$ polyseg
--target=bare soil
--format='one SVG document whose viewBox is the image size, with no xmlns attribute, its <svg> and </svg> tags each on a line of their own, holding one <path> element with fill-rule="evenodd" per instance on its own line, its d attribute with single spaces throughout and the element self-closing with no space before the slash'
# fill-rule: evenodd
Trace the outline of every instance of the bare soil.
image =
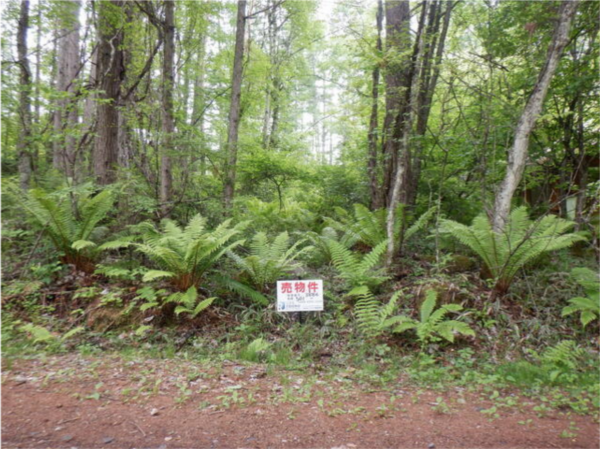
<svg viewBox="0 0 600 449">
<path fill-rule="evenodd" d="M 73 355 L 11 361 L 4 369 L 2 380 L 2 446 L 7 448 L 338 448 L 597 448 L 599 444 L 599 428 L 593 417 L 553 411 L 541 417 L 533 411 L 536 401 L 513 394 L 520 405 L 498 409 L 498 418 L 483 412 L 493 405 L 485 396 L 459 388 L 450 388 L 443 393 L 410 387 L 401 380 L 378 388 L 353 378 L 352 368 L 334 375 L 301 373 L 269 369 L 259 364 L 207 363 L 172 360 L 128 361 L 116 356 L 93 358 Z"/>
</svg>

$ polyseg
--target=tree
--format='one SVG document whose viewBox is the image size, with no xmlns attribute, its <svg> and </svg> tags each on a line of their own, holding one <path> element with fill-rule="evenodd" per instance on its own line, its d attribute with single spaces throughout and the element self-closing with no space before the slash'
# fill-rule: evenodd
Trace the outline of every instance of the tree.
<svg viewBox="0 0 600 449">
<path fill-rule="evenodd" d="M 378 109 L 379 95 L 380 65 L 378 61 L 372 73 L 372 100 L 368 139 L 369 147 L 368 170 L 369 174 L 370 194 L 370 201 L 371 209 L 375 210 L 381 202 L 379 198 L 380 192 L 377 175 L 378 157 Z M 383 24 L 383 0 L 378 0 L 378 5 L 376 17 L 377 31 L 376 51 L 379 58 L 383 48 L 381 35 Z"/>
<path fill-rule="evenodd" d="M 17 147 L 19 171 L 19 181 L 21 189 L 26 190 L 29 188 L 33 169 L 33 164 L 30 145 L 32 136 L 31 93 L 31 72 L 28 57 L 27 37 L 29 22 L 29 0 L 21 0 L 20 14 L 18 22 L 17 39 L 18 63 L 20 69 L 19 86 L 19 108 L 20 132 L 18 136 Z"/>
<path fill-rule="evenodd" d="M 224 176 L 223 205 L 226 211 L 231 211 L 235 185 L 239 125 L 241 116 L 241 94 L 243 67 L 244 45 L 246 19 L 245 14 L 247 0 L 238 0 L 235 47 L 232 75 L 231 94 L 231 98 L 228 121 L 227 146 L 227 159 Z"/>
<path fill-rule="evenodd" d="M 174 16 L 175 2 L 166 0 L 165 5 L 164 36 L 163 81 L 163 99 L 162 103 L 163 115 L 162 129 L 164 136 L 164 143 L 161 150 L 160 187 L 160 198 L 162 214 L 164 216 L 168 215 L 169 209 L 167 202 L 169 201 L 172 187 L 171 160 L 168 152 L 172 150 L 173 140 L 173 135 L 175 130 L 174 119 L 173 91 L 174 87 L 174 75 L 173 71 L 175 52 L 175 48 L 174 37 L 175 33 Z"/>
<path fill-rule="evenodd" d="M 99 80 L 99 88 L 97 112 L 97 134 L 95 139 L 93 155 L 93 164 L 94 174 L 98 183 L 104 185 L 112 183 L 116 180 L 116 167 L 119 151 L 119 105 L 121 86 L 124 75 L 123 50 L 122 46 L 124 35 L 122 24 L 124 15 L 123 10 L 125 4 L 124 0 L 111 0 L 98 2 L 98 37 L 97 76 Z"/>
<path fill-rule="evenodd" d="M 570 25 L 578 4 L 578 0 L 565 1 L 561 3 L 558 19 L 544 65 L 541 70 L 534 88 L 518 121 L 512 146 L 509 151 L 506 175 L 496 194 L 493 218 L 493 230 L 499 233 L 503 230 L 509 215 L 513 196 L 522 178 L 527 159 L 529 139 L 540 113 L 553 76 L 563 51 L 569 40 Z"/>
<path fill-rule="evenodd" d="M 59 17 L 60 25 L 58 32 L 58 53 L 57 88 L 59 96 L 54 114 L 54 124 L 55 140 L 53 146 L 53 164 L 55 168 L 62 171 L 69 178 L 74 178 L 74 171 L 77 139 L 75 133 L 78 126 L 78 113 L 76 93 L 77 86 L 76 81 L 81 67 L 79 51 L 79 15 L 81 4 L 79 0 L 62 3 Z"/>
<path fill-rule="evenodd" d="M 383 126 L 383 149 L 384 161 L 382 194 L 376 201 L 375 208 L 379 208 L 390 204 L 391 200 L 394 175 L 397 172 L 400 140 L 407 109 L 408 96 L 407 95 L 410 84 L 411 59 L 409 54 L 411 46 L 410 29 L 410 8 L 409 1 L 395 1 L 388 0 L 385 4 L 386 30 L 386 59 L 385 82 L 386 87 L 385 116 Z"/>
</svg>

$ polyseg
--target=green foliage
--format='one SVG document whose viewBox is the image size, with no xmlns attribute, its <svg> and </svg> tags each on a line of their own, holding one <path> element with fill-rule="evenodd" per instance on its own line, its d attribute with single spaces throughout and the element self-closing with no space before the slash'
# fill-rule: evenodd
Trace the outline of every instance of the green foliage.
<svg viewBox="0 0 600 449">
<path fill-rule="evenodd" d="M 587 268 L 576 268 L 571 271 L 572 276 L 583 288 L 587 297 L 576 297 L 569 300 L 570 305 L 562 309 L 562 316 L 567 316 L 579 312 L 581 322 L 584 328 L 591 322 L 600 318 L 600 284 L 597 273 Z"/>
<path fill-rule="evenodd" d="M 27 323 L 19 327 L 20 330 L 30 335 L 33 343 L 41 343 L 49 345 L 56 345 L 60 346 L 73 336 L 84 330 L 84 327 L 77 327 L 69 331 L 62 335 L 58 336 L 52 333 L 47 329 L 41 326 L 30 323 Z"/>
<path fill-rule="evenodd" d="M 383 269 L 377 267 L 380 263 L 382 257 L 386 250 L 387 240 L 382 241 L 377 245 L 368 253 L 364 255 L 352 251 L 345 247 L 339 242 L 332 240 L 327 240 L 326 243 L 332 258 L 333 263 L 338 272 L 340 277 L 343 279 L 353 288 L 365 286 L 372 290 L 390 278 L 383 275 Z"/>
<path fill-rule="evenodd" d="M 325 220 L 328 226 L 344 234 L 343 239 L 351 244 L 360 243 L 371 248 L 375 247 L 387 239 L 387 229 L 386 225 L 387 215 L 387 209 L 380 209 L 372 211 L 362 204 L 354 204 L 354 216 L 339 207 L 334 209 L 339 219 L 326 218 Z M 424 213 L 403 233 L 404 221 L 404 205 L 399 205 L 395 213 L 396 220 L 394 224 L 394 236 L 395 240 L 399 240 L 401 236 L 404 243 L 426 226 L 435 214 L 437 208 L 433 207 Z"/>
<path fill-rule="evenodd" d="M 198 293 L 196 287 L 192 286 L 185 292 L 178 292 L 171 295 L 166 299 L 165 303 L 173 302 L 178 304 L 174 311 L 177 316 L 183 313 L 187 314 L 194 318 L 201 312 L 210 306 L 216 298 L 213 297 L 198 301 Z"/>
<path fill-rule="evenodd" d="M 394 312 L 396 308 L 396 304 L 401 291 L 395 293 L 387 304 L 383 305 L 377 300 L 366 286 L 359 286 L 348 293 L 348 296 L 357 297 L 358 299 L 354 307 L 354 312 L 358 325 L 359 330 L 366 336 L 372 338 L 379 336 L 387 327 L 386 321 Z"/>
<path fill-rule="evenodd" d="M 77 189 L 73 192 L 63 192 L 47 193 L 38 189 L 33 189 L 29 191 L 22 204 L 25 209 L 50 238 L 56 249 L 62 253 L 61 259 L 64 263 L 74 265 L 76 269 L 88 272 L 93 271 L 96 244 L 93 240 L 98 230 L 98 224 L 105 218 L 112 207 L 114 200 L 112 192 L 107 189 L 95 195 L 92 195 L 91 186 L 87 185 Z"/>
<path fill-rule="evenodd" d="M 236 217 L 243 217 L 251 220 L 251 227 L 257 231 L 262 231 L 270 233 L 278 233 L 285 231 L 301 230 L 306 231 L 312 229 L 317 218 L 304 202 L 296 201 L 292 199 L 285 198 L 282 205 L 277 201 L 266 202 L 254 197 L 241 197 L 236 200 L 240 207 L 237 210 Z"/>
<path fill-rule="evenodd" d="M 312 262 L 318 266 L 332 262 L 333 257 L 327 242 L 330 241 L 335 241 L 339 243 L 344 247 L 349 249 L 353 246 L 355 242 L 351 236 L 352 235 L 336 231 L 333 227 L 324 227 L 320 233 L 310 231 L 302 234 L 309 240 L 314 250 L 312 253 Z"/>
<path fill-rule="evenodd" d="M 206 219 L 198 214 L 191 219 L 185 228 L 178 226 L 174 221 L 167 219 L 162 221 L 159 229 L 150 223 L 143 223 L 139 226 L 142 243 L 132 243 L 129 239 L 112 242 L 102 248 L 113 248 L 132 245 L 162 269 L 150 270 L 143 276 L 143 281 L 147 282 L 160 278 L 169 278 L 173 285 L 180 290 L 188 290 L 191 286 L 199 286 L 206 274 L 226 252 L 231 250 L 245 241 L 241 240 L 232 241 L 246 226 L 247 222 L 231 227 L 231 220 L 227 220 L 211 231 L 206 229 Z"/>
<path fill-rule="evenodd" d="M 529 219 L 526 207 L 520 207 L 512 211 L 503 233 L 495 233 L 487 216 L 481 215 L 474 219 L 470 227 L 451 220 L 443 220 L 441 231 L 449 234 L 467 246 L 481 257 L 495 280 L 495 290 L 501 294 L 506 292 L 518 270 L 544 253 L 567 247 L 584 238 L 573 233 L 564 234 L 575 224 L 553 215 L 548 215 L 534 222 Z"/>
<path fill-rule="evenodd" d="M 418 321 L 407 316 L 398 316 L 387 319 L 384 325 L 386 328 L 391 327 L 392 332 L 397 333 L 401 333 L 410 330 L 415 330 L 419 341 L 423 347 L 430 342 L 436 342 L 440 341 L 440 337 L 452 343 L 454 340 L 455 333 L 470 336 L 475 336 L 475 332 L 471 329 L 469 325 L 463 322 L 455 320 L 448 320 L 446 316 L 449 312 L 458 312 L 462 310 L 462 306 L 455 304 L 449 304 L 443 305 L 434 311 L 437 299 L 437 293 L 433 290 L 427 290 L 426 297 L 420 308 L 420 316 Z"/>
<path fill-rule="evenodd" d="M 267 342 L 261 336 L 253 341 L 240 351 L 240 358 L 247 361 L 254 362 L 258 362 L 262 360 L 266 357 L 268 351 L 271 346 L 271 343 Z"/>
<path fill-rule="evenodd" d="M 278 279 L 281 279 L 292 271 L 301 265 L 294 260 L 311 249 L 310 245 L 299 250 L 298 247 L 306 241 L 301 240 L 290 246 L 290 239 L 287 232 L 283 232 L 270 241 L 265 232 L 260 232 L 255 234 L 249 246 L 250 251 L 250 255 L 245 257 L 241 257 L 233 252 L 229 252 L 229 255 L 241 270 L 241 278 L 247 283 L 260 293 L 267 293 Z"/>
</svg>

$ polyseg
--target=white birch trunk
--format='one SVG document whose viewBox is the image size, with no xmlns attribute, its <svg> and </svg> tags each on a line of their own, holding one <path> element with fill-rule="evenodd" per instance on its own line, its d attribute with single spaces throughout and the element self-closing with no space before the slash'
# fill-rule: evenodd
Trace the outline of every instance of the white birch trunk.
<svg viewBox="0 0 600 449">
<path fill-rule="evenodd" d="M 533 91 L 529 98 L 517 125 L 513 144 L 509 153 L 507 171 L 505 177 L 496 194 L 493 221 L 493 229 L 497 232 L 502 232 L 510 213 L 512 198 L 521 180 L 526 165 L 530 135 L 540 114 L 551 80 L 559 63 L 562 52 L 568 41 L 571 22 L 578 4 L 579 0 L 562 1 L 559 17 L 547 55 L 546 62 L 539 75 Z"/>
</svg>

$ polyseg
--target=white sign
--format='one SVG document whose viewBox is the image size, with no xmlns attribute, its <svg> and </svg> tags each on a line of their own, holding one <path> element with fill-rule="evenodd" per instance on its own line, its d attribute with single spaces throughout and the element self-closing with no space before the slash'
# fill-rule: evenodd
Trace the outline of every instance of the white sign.
<svg viewBox="0 0 600 449">
<path fill-rule="evenodd" d="M 282 312 L 323 311 L 323 280 L 287 280 L 285 281 L 277 281 L 277 311 Z"/>
</svg>

